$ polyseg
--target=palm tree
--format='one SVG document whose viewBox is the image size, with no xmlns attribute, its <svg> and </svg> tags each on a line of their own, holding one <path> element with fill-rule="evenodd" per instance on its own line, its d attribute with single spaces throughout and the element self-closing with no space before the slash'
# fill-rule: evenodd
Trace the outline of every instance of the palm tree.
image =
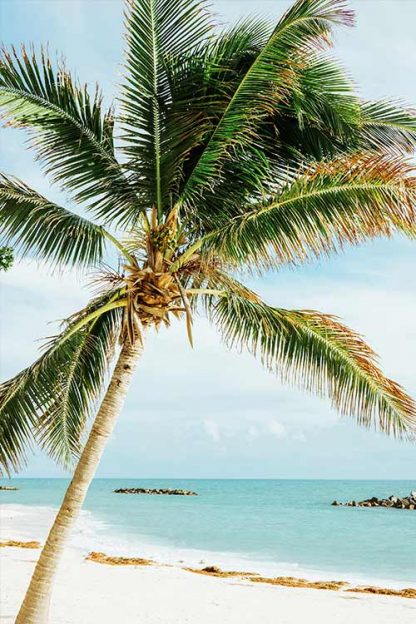
<svg viewBox="0 0 416 624">
<path fill-rule="evenodd" d="M 215 28 L 204 0 L 130 0 L 126 3 L 125 22 L 127 43 L 123 87 L 116 109 L 105 110 L 100 91 L 91 92 L 74 78 L 63 65 L 50 60 L 46 51 L 3 49 L 0 62 L 0 105 L 9 125 L 25 128 L 45 170 L 83 210 L 80 215 L 52 202 L 12 176 L 0 175 L 0 228 L 5 244 L 12 244 L 17 251 L 56 265 L 92 270 L 97 291 L 91 302 L 64 322 L 61 332 L 49 341 L 37 362 L 0 386 L 0 461 L 6 474 L 19 469 L 34 441 L 67 467 L 79 457 L 72 480 L 39 559 L 16 623 L 41 624 L 47 622 L 52 584 L 60 556 L 121 409 L 149 329 L 169 324 L 173 316 L 184 320 L 191 343 L 193 314 L 206 313 L 228 345 L 247 348 L 269 368 L 319 394 L 329 396 L 334 407 L 361 423 L 401 437 L 413 435 L 416 423 L 416 405 L 400 386 L 383 375 L 364 340 L 333 317 L 315 311 L 283 309 L 268 305 L 240 281 L 246 271 L 263 272 L 305 262 L 377 236 L 415 233 L 416 178 L 407 160 L 416 143 L 416 115 L 390 102 L 362 102 L 341 69 L 326 53 L 334 24 L 352 24 L 353 16 L 342 0 L 298 0 L 274 27 L 259 19 L 248 19 L 223 32 Z M 84 446 L 84 433 L 100 399 L 101 403 Z M 105 389 L 108 370 L 113 372 Z"/>
</svg>

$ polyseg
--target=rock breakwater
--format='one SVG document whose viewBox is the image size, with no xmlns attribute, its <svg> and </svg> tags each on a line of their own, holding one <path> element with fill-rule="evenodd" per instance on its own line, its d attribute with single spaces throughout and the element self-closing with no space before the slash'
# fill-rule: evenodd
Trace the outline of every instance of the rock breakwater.
<svg viewBox="0 0 416 624">
<path fill-rule="evenodd" d="M 333 506 L 365 507 L 378 507 L 402 509 L 412 510 L 416 510 L 416 491 L 412 491 L 409 496 L 401 498 L 393 495 L 385 499 L 381 499 L 377 497 L 373 497 L 369 499 L 358 501 L 352 500 L 344 503 L 334 500 L 332 503 Z"/>
<path fill-rule="evenodd" d="M 189 490 L 177 489 L 163 488 L 159 489 L 139 488 L 119 488 L 114 490 L 115 493 L 130 494 L 136 494 L 159 495 L 170 495 L 193 496 L 197 496 L 197 493 Z"/>
</svg>

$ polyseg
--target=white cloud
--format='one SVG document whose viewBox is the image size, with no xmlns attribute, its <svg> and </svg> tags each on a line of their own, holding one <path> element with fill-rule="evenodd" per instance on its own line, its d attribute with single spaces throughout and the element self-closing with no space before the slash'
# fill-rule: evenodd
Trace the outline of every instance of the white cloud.
<svg viewBox="0 0 416 624">
<path fill-rule="evenodd" d="M 259 436 L 259 432 L 258 428 L 254 425 L 250 425 L 247 429 L 247 434 L 248 438 L 253 439 L 257 438 Z"/>
<path fill-rule="evenodd" d="M 287 432 L 286 427 L 279 422 L 275 420 L 268 422 L 268 430 L 275 438 L 280 439 L 285 437 Z"/>
<path fill-rule="evenodd" d="M 221 434 L 219 426 L 216 422 L 211 420 L 206 419 L 203 421 L 203 425 L 205 430 L 208 435 L 214 442 L 219 443 L 221 440 Z"/>
</svg>

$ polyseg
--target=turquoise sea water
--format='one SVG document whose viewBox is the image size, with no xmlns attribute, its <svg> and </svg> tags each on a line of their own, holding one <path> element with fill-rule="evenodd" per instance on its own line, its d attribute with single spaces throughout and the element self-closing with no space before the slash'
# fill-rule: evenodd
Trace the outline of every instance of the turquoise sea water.
<svg viewBox="0 0 416 624">
<path fill-rule="evenodd" d="M 403 496 L 416 488 L 416 483 L 411 481 L 330 481 L 308 480 L 233 480 L 97 479 L 92 484 L 85 505 L 84 521 L 90 522 L 89 528 L 84 531 L 89 540 L 88 548 L 112 550 L 114 554 L 138 554 L 155 556 L 162 560 L 180 561 L 228 566 L 251 566 L 251 571 L 365 580 L 391 580 L 416 584 L 416 512 L 392 509 L 378 509 L 331 507 L 332 500 L 359 500 L 373 496 L 386 497 L 392 494 Z M 68 482 L 63 479 L 17 479 L 4 484 L 14 484 L 20 489 L 15 492 L 0 492 L 0 503 L 48 507 L 58 507 Z M 114 495 L 115 487 L 149 487 L 174 487 L 196 490 L 198 497 Z"/>
</svg>

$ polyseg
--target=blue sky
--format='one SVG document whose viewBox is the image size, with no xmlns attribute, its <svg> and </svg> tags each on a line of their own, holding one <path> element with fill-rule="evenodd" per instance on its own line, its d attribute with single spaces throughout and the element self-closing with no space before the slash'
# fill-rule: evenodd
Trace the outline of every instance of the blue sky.
<svg viewBox="0 0 416 624">
<path fill-rule="evenodd" d="M 327 402 L 282 384 L 246 354 L 228 352 L 220 343 L 219 338 L 204 320 L 197 321 L 195 350 L 189 348 L 182 325 L 151 337 L 123 413 L 99 469 L 99 476 L 321 478 L 416 478 L 416 447 L 358 428 L 351 419 L 338 417 Z M 416 338 L 415 247 L 407 240 L 372 242 L 358 249 L 349 249 L 341 256 L 251 282 L 269 303 L 289 307 L 312 308 L 337 315 L 364 335 L 379 354 L 384 370 L 416 395 Z M 4 43 L 49 42 L 50 49 L 60 51 L 83 81 L 101 84 L 110 102 L 121 76 L 122 40 L 122 2 L 118 0 L 0 0 L 0 24 Z M 415 54 L 416 3 L 409 0 L 359 0 L 350 3 L 357 11 L 357 28 L 338 31 L 334 53 L 348 68 L 362 96 L 371 99 L 389 96 L 416 105 Z M 17 263 L 11 272 L 2 275 L 0 352 L 1 378 L 8 378 L 35 358 L 40 338 L 53 334 L 57 326 L 48 322 L 66 317 L 90 296 L 79 274 L 49 275 L 44 268 L 26 261 Z M 24 151 L 24 139 L 17 131 L 1 130 L 0 170 L 20 177 L 51 199 L 67 202 L 67 198 L 47 182 L 31 154 Z M 277 18 L 289 4 L 286 0 L 212 0 L 221 22 L 227 23 L 251 12 Z M 58 476 L 63 474 L 40 452 L 31 458 L 24 476 Z"/>
</svg>

